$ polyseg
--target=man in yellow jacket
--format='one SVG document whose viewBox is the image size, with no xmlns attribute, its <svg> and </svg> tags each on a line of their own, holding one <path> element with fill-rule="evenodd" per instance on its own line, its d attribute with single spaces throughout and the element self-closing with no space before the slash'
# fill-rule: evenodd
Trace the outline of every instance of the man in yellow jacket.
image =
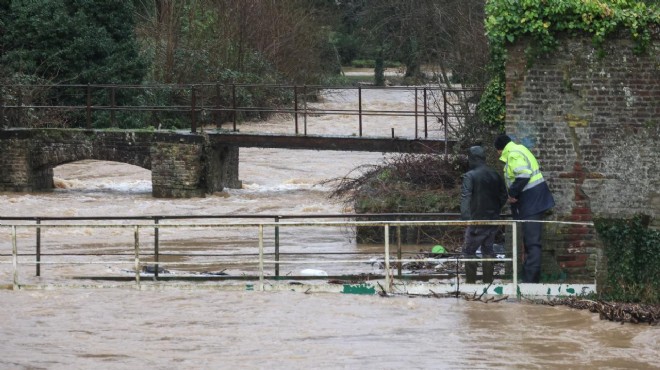
<svg viewBox="0 0 660 370">
<path fill-rule="evenodd" d="M 523 267 L 523 283 L 536 283 L 540 282 L 541 258 L 541 250 L 542 222 L 535 222 L 542 220 L 544 213 L 555 205 L 553 197 L 546 182 L 542 175 L 537 161 L 533 154 L 524 146 L 513 142 L 509 136 L 502 134 L 495 139 L 494 145 L 498 152 L 501 161 L 505 163 L 504 170 L 504 176 L 508 193 L 508 199 L 514 219 L 526 221 L 522 223 L 523 240 L 525 251 L 525 259 Z"/>
</svg>

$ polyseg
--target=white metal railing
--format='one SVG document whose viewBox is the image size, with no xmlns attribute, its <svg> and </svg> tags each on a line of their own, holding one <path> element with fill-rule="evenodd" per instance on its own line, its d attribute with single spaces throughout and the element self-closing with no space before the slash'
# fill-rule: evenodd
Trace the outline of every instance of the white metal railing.
<svg viewBox="0 0 660 370">
<path fill-rule="evenodd" d="M 258 273 L 260 289 L 263 289 L 263 283 L 265 278 L 264 269 L 265 264 L 313 264 L 317 263 L 334 264 L 367 263 L 364 259 L 321 260 L 315 259 L 301 261 L 297 260 L 282 260 L 278 257 L 274 260 L 267 260 L 264 251 L 264 227 L 276 228 L 293 227 L 342 227 L 379 226 L 384 228 L 384 257 L 386 286 L 390 286 L 392 277 L 391 270 L 392 263 L 423 262 L 440 262 L 449 261 L 462 262 L 467 260 L 462 258 L 436 259 L 429 258 L 421 259 L 392 259 L 390 255 L 390 238 L 389 233 L 390 227 L 423 226 L 457 226 L 470 224 L 474 222 L 454 221 L 345 221 L 341 222 L 277 222 L 243 223 L 180 224 L 28 224 L 0 225 L 0 228 L 11 228 L 12 260 L 12 284 L 17 289 L 20 285 L 18 280 L 19 250 L 17 240 L 17 229 L 26 229 L 89 228 L 112 228 L 133 229 L 133 247 L 135 254 L 134 260 L 136 285 L 140 286 L 141 256 L 140 229 L 149 229 L 185 228 L 190 229 L 211 228 L 215 229 L 228 228 L 258 228 L 258 255 L 256 260 L 244 260 L 236 262 L 231 262 L 224 261 L 223 264 L 256 264 L 258 268 Z M 38 265 L 43 264 L 126 264 L 126 261 L 87 261 L 83 262 L 61 261 L 45 261 L 37 260 L 29 263 Z M 215 262 L 158 262 L 159 265 L 175 264 L 180 265 L 190 264 L 195 265 L 211 264 Z M 480 224 L 507 225 L 512 225 L 512 221 L 494 221 L 490 222 L 480 222 Z M 506 259 L 495 259 L 499 262 L 515 261 L 516 257 L 516 249 L 514 244 L 514 254 L 512 258 Z M 514 282 L 518 268 L 514 262 Z M 470 259 L 470 261 L 480 261 L 477 259 Z M 9 263 L 5 260 L 0 263 Z"/>
<path fill-rule="evenodd" d="M 363 259 L 347 259 L 335 260 L 329 259 L 281 260 L 278 255 L 273 259 L 267 259 L 264 243 L 264 228 L 281 228 L 318 227 L 383 227 L 384 235 L 383 245 L 385 290 L 391 289 L 394 277 L 392 263 L 425 262 L 481 262 L 485 261 L 508 262 L 512 263 L 512 281 L 514 292 L 518 285 L 518 265 L 517 224 L 524 221 L 499 220 L 495 221 L 436 221 L 369 221 L 289 222 L 215 223 L 193 224 L 186 223 L 168 224 L 146 224 L 142 223 L 120 224 L 107 223 L 103 224 L 29 224 L 25 223 L 13 224 L 0 224 L 0 232 L 9 229 L 11 233 L 11 261 L 1 260 L 0 264 L 12 264 L 12 284 L 13 289 L 20 289 L 19 272 L 20 256 L 16 230 L 25 229 L 98 228 L 117 228 L 133 230 L 133 238 L 135 281 L 137 288 L 141 288 L 141 267 L 145 262 L 141 256 L 140 231 L 144 229 L 153 229 L 156 236 L 159 229 L 182 228 L 193 229 L 258 228 L 258 252 L 255 259 L 236 261 L 223 261 L 222 265 L 239 264 L 252 264 L 257 266 L 258 290 L 263 290 L 266 278 L 264 266 L 284 264 L 339 264 L 370 263 Z M 466 227 L 470 225 L 492 225 L 511 226 L 512 253 L 510 258 L 463 258 L 459 257 L 443 258 L 392 258 L 390 244 L 390 227 L 453 226 Z M 56 260 L 44 261 L 38 260 L 26 263 L 35 265 L 50 264 L 122 264 L 126 265 L 128 261 L 62 261 Z M 156 256 L 156 272 L 159 265 L 193 265 L 218 264 L 218 262 L 199 261 L 189 262 L 160 262 Z M 565 224 L 594 225 L 591 223 L 580 223 L 560 222 Z M 458 274 L 455 281 L 459 285 Z"/>
</svg>

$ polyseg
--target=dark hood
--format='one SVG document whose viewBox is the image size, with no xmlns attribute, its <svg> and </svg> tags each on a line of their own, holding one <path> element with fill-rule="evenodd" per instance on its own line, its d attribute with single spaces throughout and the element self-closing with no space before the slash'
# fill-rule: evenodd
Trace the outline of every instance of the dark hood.
<svg viewBox="0 0 660 370">
<path fill-rule="evenodd" d="M 470 169 L 473 169 L 481 165 L 485 164 L 486 160 L 486 156 L 483 147 L 479 146 L 474 146 L 469 148 L 468 155 L 468 161 Z"/>
</svg>

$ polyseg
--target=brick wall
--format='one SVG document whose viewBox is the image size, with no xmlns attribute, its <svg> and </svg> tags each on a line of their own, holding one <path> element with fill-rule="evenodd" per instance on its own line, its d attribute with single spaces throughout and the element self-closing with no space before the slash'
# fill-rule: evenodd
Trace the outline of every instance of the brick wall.
<svg viewBox="0 0 660 370">
<path fill-rule="evenodd" d="M 590 38 L 568 38 L 562 40 L 557 50 L 526 65 L 527 57 L 523 54 L 526 44 L 522 42 L 510 48 L 506 71 L 507 85 L 507 113 L 506 130 L 516 141 L 525 145 L 535 154 L 554 194 L 557 204 L 550 219 L 566 221 L 589 221 L 596 217 L 629 217 L 638 213 L 650 214 L 656 227 L 660 225 L 660 78 L 660 40 L 654 40 L 648 54 L 634 55 L 632 42 L 626 38 L 613 39 L 607 42 L 602 53 L 594 48 Z M 543 274 L 561 273 L 577 279 L 592 279 L 601 259 L 602 248 L 591 227 L 575 225 L 549 226 L 545 230 Z"/>
</svg>

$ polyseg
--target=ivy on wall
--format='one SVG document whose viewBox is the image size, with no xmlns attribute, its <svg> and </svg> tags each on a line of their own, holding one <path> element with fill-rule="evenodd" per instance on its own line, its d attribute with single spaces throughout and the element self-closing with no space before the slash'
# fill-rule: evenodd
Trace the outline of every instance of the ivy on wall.
<svg viewBox="0 0 660 370">
<path fill-rule="evenodd" d="M 479 112 L 483 121 L 503 130 L 505 119 L 505 79 L 504 74 L 506 58 L 506 47 L 524 37 L 531 41 L 527 50 L 528 59 L 532 60 L 539 55 L 550 52 L 558 45 L 558 35 L 576 36 L 585 34 L 590 35 L 597 48 L 605 43 L 609 35 L 627 30 L 635 43 L 635 51 L 642 54 L 649 45 L 653 32 L 657 33 L 660 26 L 660 5 L 657 1 L 625 0 L 488 0 L 486 4 L 486 15 L 485 26 L 491 49 L 491 70 L 494 76 L 482 97 L 479 107 Z"/>
<path fill-rule="evenodd" d="M 629 220 L 609 219 L 598 219 L 594 222 L 598 233 L 605 245 L 605 256 L 607 260 L 607 276 L 604 287 L 600 293 L 602 299 L 629 302 L 642 302 L 652 304 L 660 304 L 660 231 L 648 228 L 649 219 L 645 216 L 638 215 Z"/>
</svg>

